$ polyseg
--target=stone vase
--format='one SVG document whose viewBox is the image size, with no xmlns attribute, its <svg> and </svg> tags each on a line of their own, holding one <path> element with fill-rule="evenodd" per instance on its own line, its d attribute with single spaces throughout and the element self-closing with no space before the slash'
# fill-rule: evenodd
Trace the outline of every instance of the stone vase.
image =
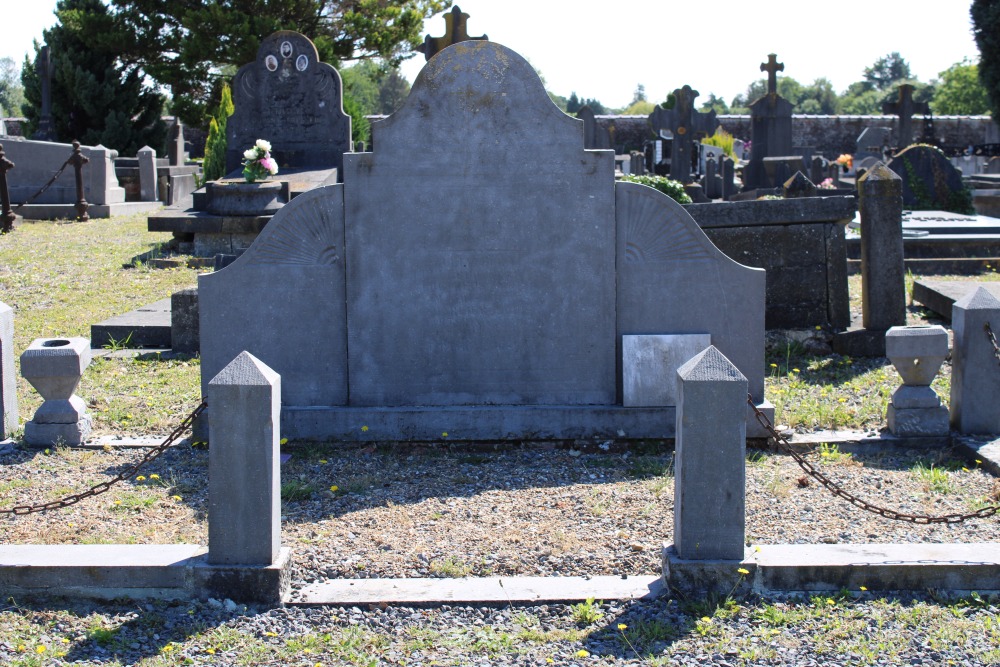
<svg viewBox="0 0 1000 667">
<path fill-rule="evenodd" d="M 74 393 L 79 385 L 83 372 L 91 361 L 90 342 L 85 338 L 48 339 L 42 338 L 34 340 L 20 357 L 22 376 L 37 390 L 44 400 L 30 421 L 25 424 L 24 440 L 29 444 L 39 446 L 80 445 L 91 433 L 91 417 L 86 412 L 86 403 Z"/>
<path fill-rule="evenodd" d="M 948 334 L 942 326 L 897 326 L 889 329 L 885 336 L 886 355 L 900 374 L 904 384 L 895 390 L 887 410 L 887 421 L 891 433 L 898 436 L 915 437 L 940 436 L 949 434 L 948 411 L 930 385 L 948 354 Z"/>
</svg>

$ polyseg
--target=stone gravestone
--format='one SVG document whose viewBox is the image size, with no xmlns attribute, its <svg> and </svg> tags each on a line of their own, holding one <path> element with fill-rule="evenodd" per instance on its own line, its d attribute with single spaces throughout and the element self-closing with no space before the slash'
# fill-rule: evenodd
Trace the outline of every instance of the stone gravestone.
<svg viewBox="0 0 1000 667">
<path fill-rule="evenodd" d="M 694 139 L 705 136 L 711 136 L 719 125 L 714 109 L 706 114 L 695 110 L 693 101 L 700 93 L 687 85 L 673 91 L 675 105 L 673 109 L 667 109 L 657 106 L 648 118 L 653 130 L 659 136 L 664 136 L 663 132 L 668 132 L 672 135 L 671 146 L 671 155 L 670 178 L 686 184 L 691 182 L 692 152 Z"/>
<path fill-rule="evenodd" d="M 19 416 L 17 402 L 13 344 L 14 330 L 14 324 L 13 309 L 0 301 L 0 408 L 2 412 L 0 423 L 0 440 L 5 439 L 17 430 Z"/>
<path fill-rule="evenodd" d="M 915 102 L 912 97 L 914 86 L 910 84 L 900 84 L 898 88 L 898 97 L 896 101 L 883 103 L 882 110 L 884 114 L 896 114 L 899 118 L 899 125 L 896 146 L 905 148 L 911 144 L 913 135 L 912 128 L 912 115 L 919 113 L 925 115 L 929 113 L 929 105 L 925 102 Z"/>
<path fill-rule="evenodd" d="M 36 63 L 36 71 L 41 87 L 41 106 L 38 125 L 32 139 L 40 141 L 56 141 L 55 132 L 53 126 L 51 112 L 51 86 L 52 70 L 50 50 L 49 45 L 43 45 L 39 52 Z"/>
<path fill-rule="evenodd" d="M 187 155 L 185 151 L 185 142 L 182 123 L 178 116 L 171 126 L 167 147 L 169 166 L 185 166 L 187 159 Z"/>
<path fill-rule="evenodd" d="M 339 73 L 330 65 L 319 61 L 315 45 L 304 35 L 291 31 L 279 31 L 264 39 L 260 44 L 256 61 L 241 67 L 233 82 L 234 114 L 228 119 L 227 130 L 226 172 L 231 173 L 242 169 L 243 152 L 255 144 L 257 139 L 265 139 L 273 145 L 272 154 L 281 168 L 317 169 L 322 168 L 342 168 L 343 154 L 351 149 L 351 119 L 342 109 L 342 83 Z"/>
<path fill-rule="evenodd" d="M 866 127 L 857 139 L 854 160 L 855 164 L 859 164 L 867 158 L 873 158 L 882 162 L 885 158 L 885 151 L 890 147 L 891 129 L 884 127 Z"/>
<path fill-rule="evenodd" d="M 673 432 L 674 407 L 624 407 L 621 398 L 621 337 L 630 334 L 704 333 L 747 377 L 755 402 L 763 402 L 764 271 L 737 264 L 720 252 L 679 204 L 650 187 L 615 182 L 613 151 L 583 149 L 583 124 L 553 106 L 532 66 L 516 53 L 489 41 L 466 41 L 446 48 L 424 66 L 401 110 L 373 126 L 375 151 L 345 155 L 344 183 L 315 189 L 292 200 L 276 214 L 249 250 L 225 269 L 198 277 L 203 384 L 245 349 L 283 377 L 282 433 L 287 437 L 375 440 L 489 439 L 575 437 L 662 437 Z M 528 158 L 542 153 L 558 179 L 539 179 Z"/>
<path fill-rule="evenodd" d="M 587 149 L 606 149 L 611 148 L 610 137 L 606 129 L 599 125 L 596 121 L 595 115 L 590 106 L 586 105 L 578 111 L 576 117 L 584 121 L 584 147 Z"/>
<path fill-rule="evenodd" d="M 751 103 L 751 158 L 744 170 L 744 190 L 777 187 L 780 183 L 768 179 L 765 171 L 764 158 L 788 156 L 792 155 L 792 104 L 777 93 L 776 72 L 784 70 L 784 64 L 777 62 L 775 54 L 769 54 L 768 63 L 762 63 L 760 69 L 768 73 L 768 92 L 760 98 Z"/>
<path fill-rule="evenodd" d="M 900 152 L 888 163 L 888 167 L 894 171 L 902 180 L 903 209 L 928 210 L 942 210 L 958 213 L 973 214 L 971 195 L 964 185 L 961 174 L 940 150 L 931 146 L 913 145 Z"/>
</svg>

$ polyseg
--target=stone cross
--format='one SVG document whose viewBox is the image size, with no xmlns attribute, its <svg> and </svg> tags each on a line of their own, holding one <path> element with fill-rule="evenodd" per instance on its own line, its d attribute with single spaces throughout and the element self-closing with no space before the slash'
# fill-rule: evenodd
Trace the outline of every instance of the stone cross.
<svg viewBox="0 0 1000 667">
<path fill-rule="evenodd" d="M 884 114 L 896 114 L 899 118 L 899 125 L 898 148 L 904 148 L 912 143 L 912 116 L 918 113 L 926 115 L 930 112 L 929 105 L 925 102 L 914 102 L 913 97 L 914 86 L 910 84 L 901 84 L 898 88 L 898 96 L 897 101 L 883 103 L 882 110 Z"/>
<path fill-rule="evenodd" d="M 478 37 L 470 37 L 467 31 L 467 21 L 470 14 L 463 13 L 457 5 L 452 8 L 451 12 L 444 16 L 446 24 L 445 34 L 440 37 L 432 37 L 426 34 L 424 44 L 420 49 L 424 54 L 426 60 L 430 60 L 434 55 L 448 46 L 459 42 L 471 40 L 488 40 L 488 36 L 484 34 Z"/>
<path fill-rule="evenodd" d="M 668 110 L 657 106 L 649 117 L 653 131 L 659 136 L 662 130 L 666 130 L 672 134 L 670 177 L 683 183 L 692 182 L 691 167 L 691 153 L 693 140 L 697 137 L 711 135 L 719 125 L 715 111 L 703 113 L 694 110 L 694 101 L 700 93 L 687 85 L 673 91 L 675 107 Z"/>
<path fill-rule="evenodd" d="M 776 54 L 768 54 L 768 62 L 760 64 L 760 70 L 768 72 L 768 94 L 777 94 L 777 85 L 776 72 L 784 70 L 784 64 L 776 62 Z"/>
</svg>

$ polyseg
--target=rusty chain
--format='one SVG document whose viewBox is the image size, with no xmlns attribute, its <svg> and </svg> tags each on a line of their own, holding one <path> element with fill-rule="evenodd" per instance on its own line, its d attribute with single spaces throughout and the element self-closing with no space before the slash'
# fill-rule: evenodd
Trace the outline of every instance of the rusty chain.
<svg viewBox="0 0 1000 667">
<path fill-rule="evenodd" d="M 970 519 L 987 518 L 1000 513 L 1000 506 L 988 506 L 973 512 L 962 514 L 951 514 L 936 516 L 917 514 L 907 514 L 873 504 L 848 492 L 817 469 L 800 454 L 794 450 L 786 438 L 777 432 L 765 414 L 757 408 L 751 395 L 748 395 L 748 402 L 761 426 L 770 434 L 782 452 L 791 456 L 803 471 L 816 480 L 834 495 L 861 509 L 889 519 L 925 525 L 932 524 L 957 524 Z"/>
<path fill-rule="evenodd" d="M 994 355 L 1000 364 L 1000 346 L 992 329 L 989 321 L 984 323 L 984 329 L 987 337 L 993 347 Z"/>
<path fill-rule="evenodd" d="M 72 159 L 72 155 L 58 170 L 47 183 L 42 186 L 36 193 L 17 206 L 13 207 L 12 212 L 16 215 L 19 210 L 25 206 L 26 206 L 43 194 L 61 175 L 67 166 L 71 165 Z"/>
<path fill-rule="evenodd" d="M 174 429 L 161 444 L 151 449 L 136 463 L 130 466 L 111 480 L 98 484 L 83 492 L 67 496 L 61 499 L 37 505 L 21 505 L 8 509 L 0 510 L 0 514 L 17 515 L 24 515 L 68 507 L 90 497 L 99 495 L 108 491 L 116 484 L 132 477 L 141 468 L 163 454 L 174 442 L 181 435 L 190 428 L 195 419 L 207 408 L 207 402 L 203 400 L 201 404 Z"/>
</svg>

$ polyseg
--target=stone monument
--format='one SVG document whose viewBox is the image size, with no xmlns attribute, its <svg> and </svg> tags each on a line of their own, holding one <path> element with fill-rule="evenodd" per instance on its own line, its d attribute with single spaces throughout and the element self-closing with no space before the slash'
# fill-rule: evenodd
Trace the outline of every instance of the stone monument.
<svg viewBox="0 0 1000 667">
<path fill-rule="evenodd" d="M 675 107 L 668 110 L 657 106 L 648 118 L 654 132 L 660 137 L 667 138 L 665 132 L 671 136 L 671 156 L 670 177 L 685 184 L 692 182 L 692 149 L 694 140 L 700 137 L 711 136 L 720 124 L 714 110 L 704 113 L 695 110 L 694 101 L 700 93 L 687 85 L 673 91 Z"/>
<path fill-rule="evenodd" d="M 30 421 L 25 424 L 24 439 L 27 443 L 38 446 L 68 445 L 73 446 L 81 444 L 91 433 L 91 417 L 86 411 L 86 404 L 75 392 L 80 382 L 83 372 L 91 361 L 90 343 L 86 338 L 52 339 L 42 339 L 34 340 L 21 356 L 21 374 L 45 399 Z"/>
<path fill-rule="evenodd" d="M 669 437 L 674 431 L 674 406 L 624 407 L 621 398 L 622 335 L 703 333 L 742 371 L 756 403 L 763 403 L 764 271 L 736 264 L 716 248 L 682 207 L 651 187 L 615 182 L 613 152 L 583 149 L 583 124 L 553 106 L 532 66 L 515 52 L 488 41 L 467 41 L 445 48 L 422 69 L 402 109 L 373 126 L 375 151 L 345 155 L 344 182 L 306 192 L 281 208 L 250 249 L 228 267 L 198 278 L 203 383 L 245 350 L 282 376 L 282 433 L 289 438 L 335 438 L 349 441 L 457 438 Z M 539 179 L 527 156 L 543 154 L 557 178 Z"/>
<path fill-rule="evenodd" d="M 949 431 L 949 412 L 930 385 L 948 354 L 948 333 L 942 326 L 895 326 L 886 331 L 886 355 L 901 376 L 904 384 L 893 392 L 887 411 L 887 421 L 890 432 L 898 436 L 926 437 L 947 435 Z"/>
<path fill-rule="evenodd" d="M 433 37 L 429 34 L 425 36 L 425 41 L 420 50 L 428 61 L 435 55 L 446 47 L 459 42 L 471 40 L 488 40 L 488 36 L 484 34 L 478 37 L 469 36 L 467 30 L 467 22 L 470 15 L 464 12 L 456 5 L 444 17 L 446 24 L 445 34 L 440 37 Z"/>
<path fill-rule="evenodd" d="M 765 169 L 765 158 L 797 157 L 792 155 L 792 104 L 777 93 L 777 71 L 784 71 L 784 63 L 778 63 L 775 54 L 769 54 L 767 62 L 760 65 L 760 69 L 768 73 L 767 93 L 751 103 L 751 159 L 744 169 L 744 190 L 776 187 L 795 171 L 787 174 L 782 170 L 777 170 L 773 179 L 769 179 Z"/>
<path fill-rule="evenodd" d="M 39 141 L 55 141 L 56 137 L 51 114 L 51 88 L 52 68 L 50 48 L 47 44 L 40 48 L 36 62 L 36 71 L 41 87 L 41 107 L 38 125 L 32 139 Z"/>
<path fill-rule="evenodd" d="M 896 146 L 900 148 L 908 147 L 912 142 L 913 138 L 912 123 L 912 115 L 919 113 L 925 115 L 929 113 L 930 109 L 927 102 L 914 102 L 913 97 L 914 86 L 910 84 L 900 84 L 898 88 L 898 96 L 896 101 L 883 103 L 882 110 L 884 114 L 896 114 L 899 118 L 899 125 Z"/>
</svg>

